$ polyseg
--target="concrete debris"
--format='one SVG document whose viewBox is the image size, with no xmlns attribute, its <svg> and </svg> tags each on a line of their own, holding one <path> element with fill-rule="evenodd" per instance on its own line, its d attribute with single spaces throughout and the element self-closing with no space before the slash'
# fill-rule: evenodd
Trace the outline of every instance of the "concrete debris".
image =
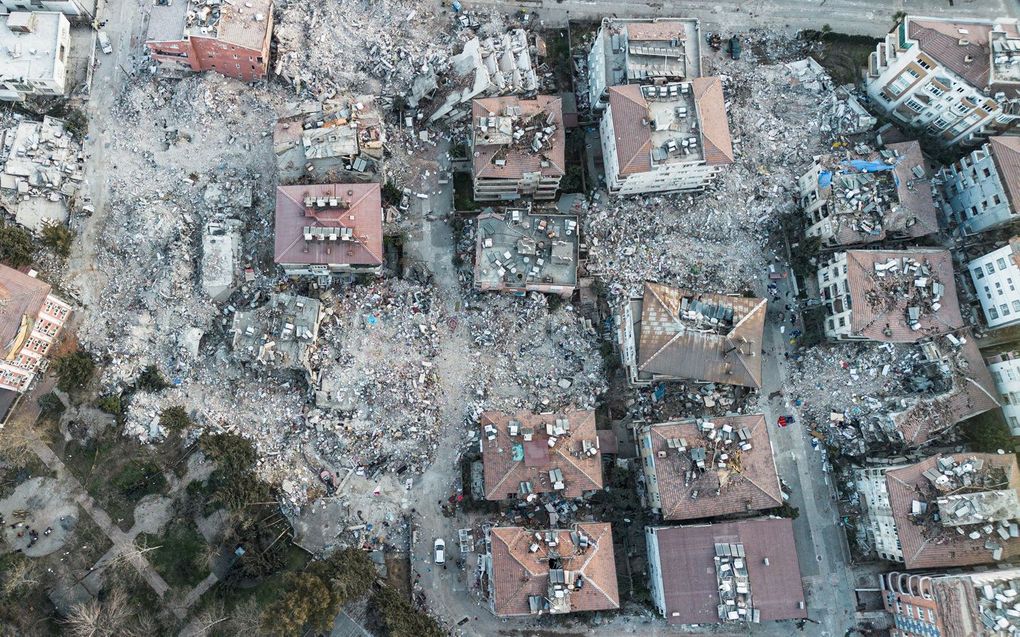
<svg viewBox="0 0 1020 637">
<path fill-rule="evenodd" d="M 243 225 L 238 219 L 229 218 L 221 220 L 214 220 L 207 223 L 203 234 L 202 265 L 202 288 L 213 301 L 224 302 L 236 288 L 240 280 L 241 250 L 241 237 L 240 230 Z"/>
<path fill-rule="evenodd" d="M 319 300 L 293 294 L 273 293 L 266 304 L 255 310 L 234 312 L 231 328 L 233 353 L 241 361 L 255 365 L 295 369 L 309 368 L 310 349 L 315 346 L 323 314 L 322 305 Z"/>
</svg>

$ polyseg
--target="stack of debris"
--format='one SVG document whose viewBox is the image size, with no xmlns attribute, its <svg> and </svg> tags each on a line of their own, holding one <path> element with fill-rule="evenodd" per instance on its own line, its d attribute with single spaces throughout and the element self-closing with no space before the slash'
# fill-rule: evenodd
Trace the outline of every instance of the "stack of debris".
<svg viewBox="0 0 1020 637">
<path fill-rule="evenodd" d="M 37 231 L 48 223 L 65 223 L 69 216 L 68 202 L 74 199 L 83 180 L 82 172 L 84 157 L 80 143 L 67 130 L 63 120 L 45 116 L 42 122 L 22 120 L 15 125 L 0 132 L 1 145 L 0 160 L 3 164 L 3 171 L 0 175 L 0 197 L 7 208 L 14 211 L 17 223 Z"/>
<path fill-rule="evenodd" d="M 758 612 L 753 606 L 744 548 L 743 544 L 716 543 L 714 561 L 719 594 L 718 617 L 721 622 L 750 622 L 759 623 Z"/>
</svg>

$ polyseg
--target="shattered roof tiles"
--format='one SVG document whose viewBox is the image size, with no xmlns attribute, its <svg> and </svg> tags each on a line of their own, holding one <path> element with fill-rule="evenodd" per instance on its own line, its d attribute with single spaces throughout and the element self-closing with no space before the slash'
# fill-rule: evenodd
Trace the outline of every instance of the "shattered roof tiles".
<svg viewBox="0 0 1020 637">
<path fill-rule="evenodd" d="M 566 140 L 562 112 L 562 101 L 560 97 L 539 95 L 535 99 L 523 100 L 513 96 L 477 99 L 472 102 L 472 121 L 476 122 L 483 117 L 488 117 L 490 113 L 501 115 L 507 106 L 520 108 L 519 119 L 551 114 L 553 118 L 551 125 L 556 127 L 552 137 L 552 145 L 539 153 L 531 152 L 531 148 L 515 149 L 503 144 L 475 144 L 473 151 L 478 154 L 473 161 L 475 178 L 519 179 L 527 173 L 540 173 L 545 176 L 563 176 L 565 172 L 565 148 Z M 495 163 L 496 159 L 506 159 L 506 164 L 501 166 Z M 543 166 L 543 160 L 549 165 Z"/>
</svg>

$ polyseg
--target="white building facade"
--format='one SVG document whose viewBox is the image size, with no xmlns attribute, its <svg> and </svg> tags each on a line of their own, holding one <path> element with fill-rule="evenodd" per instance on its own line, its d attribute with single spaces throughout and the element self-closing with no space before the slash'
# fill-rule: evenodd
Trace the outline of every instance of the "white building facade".
<svg viewBox="0 0 1020 637">
<path fill-rule="evenodd" d="M 21 11 L 36 11 L 59 12 L 70 18 L 91 18 L 95 16 L 96 0 L 0 0 L 0 6 L 6 13 Z"/>
<path fill-rule="evenodd" d="M 941 199 L 940 204 L 947 218 L 953 221 L 964 235 L 971 235 L 1005 226 L 1017 218 L 1017 210 L 1013 203 L 1020 194 L 1020 185 L 1017 181 L 1020 169 L 1020 137 L 993 137 L 986 143 L 940 171 L 938 178 Z"/>
<path fill-rule="evenodd" d="M 851 328 L 852 302 L 848 277 L 848 260 L 846 252 L 833 253 L 828 262 L 824 263 L 818 270 L 818 283 L 823 302 L 827 309 L 827 317 L 824 324 L 824 332 L 827 338 L 831 340 L 853 339 Z"/>
<path fill-rule="evenodd" d="M 1016 324 L 1020 321 L 1020 269 L 1014 259 L 1013 245 L 1008 245 L 968 262 L 968 269 L 988 327 L 994 329 Z"/>
<path fill-rule="evenodd" d="M 21 101 L 32 95 L 45 96 L 64 95 L 66 88 L 67 64 L 70 47 L 70 23 L 61 12 L 42 12 L 26 13 L 20 12 L 7 15 L 0 27 L 0 101 Z"/>
<path fill-rule="evenodd" d="M 1020 352 L 1010 351 L 988 358 L 987 363 L 1001 398 L 1000 402 L 1002 411 L 1012 435 L 1020 437 Z"/>
<path fill-rule="evenodd" d="M 858 492 L 866 509 L 866 514 L 863 518 L 869 538 L 873 540 L 876 552 L 881 559 L 899 562 L 903 562 L 903 553 L 898 536 L 887 487 L 886 473 L 890 468 L 868 468 L 857 470 L 855 474 Z"/>
</svg>

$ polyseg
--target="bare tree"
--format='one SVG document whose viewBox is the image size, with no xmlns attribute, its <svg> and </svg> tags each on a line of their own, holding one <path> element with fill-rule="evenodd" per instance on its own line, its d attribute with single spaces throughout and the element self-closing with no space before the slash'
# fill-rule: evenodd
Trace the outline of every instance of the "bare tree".
<svg viewBox="0 0 1020 637">
<path fill-rule="evenodd" d="M 116 635 L 130 635 L 135 633 L 131 626 L 135 610 L 125 592 L 117 587 L 101 603 L 97 598 L 75 605 L 63 622 L 67 628 L 67 634 L 73 637 L 112 637 Z"/>
</svg>

